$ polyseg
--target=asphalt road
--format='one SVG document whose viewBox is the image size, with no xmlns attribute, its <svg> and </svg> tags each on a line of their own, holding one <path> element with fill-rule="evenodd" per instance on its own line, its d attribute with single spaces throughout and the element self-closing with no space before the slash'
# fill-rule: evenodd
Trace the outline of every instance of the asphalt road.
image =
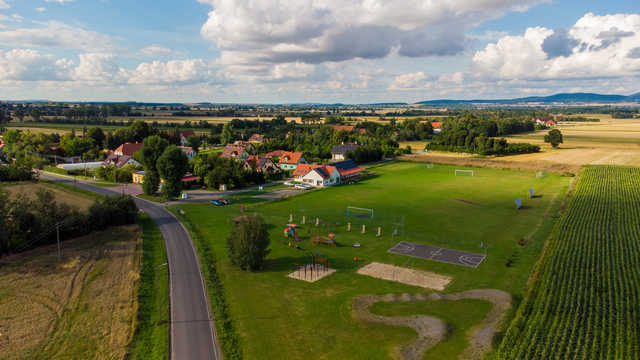
<svg viewBox="0 0 640 360">
<path fill-rule="evenodd" d="M 223 359 L 220 355 L 212 317 L 210 313 L 209 302 L 201 273 L 201 268 L 191 238 L 181 223 L 163 207 L 140 199 L 135 199 L 137 206 L 156 222 L 164 238 L 168 259 L 171 312 L 170 333 L 170 343 L 171 359 L 176 360 L 216 360 Z M 41 174 L 42 178 L 67 184 L 99 194 L 110 196 L 118 193 L 108 189 L 66 179 Z"/>
</svg>

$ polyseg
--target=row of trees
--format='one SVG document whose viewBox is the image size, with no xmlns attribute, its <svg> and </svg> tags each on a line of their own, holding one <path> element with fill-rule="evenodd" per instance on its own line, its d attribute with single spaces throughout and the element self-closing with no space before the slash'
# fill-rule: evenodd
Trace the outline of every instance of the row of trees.
<svg viewBox="0 0 640 360">
<path fill-rule="evenodd" d="M 128 196 L 115 196 L 94 203 L 86 214 L 82 213 L 66 204 L 57 203 L 55 196 L 51 191 L 41 189 L 34 195 L 32 200 L 24 194 L 19 194 L 12 200 L 7 193 L 0 188 L 0 255 L 24 251 L 35 247 L 56 242 L 56 228 L 59 227 L 61 240 L 69 239 L 87 234 L 95 230 L 101 230 L 107 227 L 134 223 L 137 215 L 137 208 L 132 198 Z"/>
</svg>

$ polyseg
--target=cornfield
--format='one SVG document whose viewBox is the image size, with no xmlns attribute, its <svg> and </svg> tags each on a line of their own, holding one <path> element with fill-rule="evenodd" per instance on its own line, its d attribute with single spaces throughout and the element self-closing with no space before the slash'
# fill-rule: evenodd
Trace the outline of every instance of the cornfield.
<svg viewBox="0 0 640 360">
<path fill-rule="evenodd" d="M 585 168 L 579 180 L 571 203 L 556 228 L 535 271 L 530 287 L 499 347 L 497 357 L 503 359 L 640 359 L 640 168 L 601 166 Z"/>
</svg>

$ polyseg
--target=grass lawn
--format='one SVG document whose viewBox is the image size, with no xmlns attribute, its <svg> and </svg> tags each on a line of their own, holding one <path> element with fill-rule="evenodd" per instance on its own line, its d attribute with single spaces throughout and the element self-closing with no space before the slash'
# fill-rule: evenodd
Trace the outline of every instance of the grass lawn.
<svg viewBox="0 0 640 360">
<path fill-rule="evenodd" d="M 454 177 L 455 167 L 437 165 L 430 169 L 423 164 L 398 162 L 373 168 L 376 175 L 358 183 L 311 192 L 281 201 L 264 203 L 247 196 L 227 207 L 216 207 L 209 204 L 187 204 L 171 207 L 175 214 L 179 208 L 186 212 L 180 217 L 194 234 L 194 241 L 203 243 L 212 250 L 233 323 L 239 334 L 243 356 L 248 359 L 335 359 L 388 359 L 391 350 L 407 343 L 416 335 L 410 329 L 355 322 L 351 316 L 351 302 L 354 297 L 365 294 L 410 293 L 424 292 L 424 289 L 355 274 L 358 268 L 372 261 L 411 267 L 452 276 L 453 280 L 445 292 L 490 288 L 505 290 L 518 300 L 523 294 L 529 274 L 553 225 L 562 200 L 570 184 L 570 178 L 552 175 L 539 179 L 532 173 L 476 168 L 475 177 Z M 256 273 L 243 272 L 229 264 L 225 245 L 227 236 L 233 229 L 230 219 L 239 215 L 242 201 L 247 208 L 246 212 L 260 214 L 271 227 L 271 249 L 264 270 Z M 481 242 L 489 246 L 487 259 L 476 269 L 387 253 L 388 249 L 400 240 L 477 252 Z M 443 307 L 437 304 L 425 311 L 449 321 L 453 332 L 449 340 L 426 353 L 428 359 L 439 359 L 463 343 L 467 328 L 457 323 L 456 317 L 475 319 L 487 311 L 462 301 L 460 306 Z M 334 274 L 313 284 L 286 278 L 295 265 L 308 262 L 311 252 L 320 251 L 329 258 L 330 266 L 339 270 Z M 283 243 L 282 233 L 291 213 L 299 225 L 304 214 L 308 223 L 299 230 L 303 250 L 292 249 Z M 358 231 L 365 220 L 351 217 L 354 232 L 346 232 L 345 210 L 348 205 L 374 209 L 374 220 L 367 223 L 368 231 L 363 235 Z M 331 230 L 336 233 L 336 239 L 342 246 L 335 248 L 311 246 L 307 240 L 312 234 L 326 235 Z M 513 201 L 520 196 L 524 201 L 524 208 L 517 212 Z M 540 196 L 529 201 L 526 196 L 530 187 Z M 382 227 L 382 236 L 376 238 L 374 228 Z M 318 228 L 312 225 L 317 217 L 324 223 Z M 201 253 L 204 267 L 212 265 Z M 351 247 L 355 242 L 362 243 L 362 248 Z M 397 227 L 399 236 L 391 236 Z M 448 341 L 454 344 L 447 350 Z"/>
</svg>

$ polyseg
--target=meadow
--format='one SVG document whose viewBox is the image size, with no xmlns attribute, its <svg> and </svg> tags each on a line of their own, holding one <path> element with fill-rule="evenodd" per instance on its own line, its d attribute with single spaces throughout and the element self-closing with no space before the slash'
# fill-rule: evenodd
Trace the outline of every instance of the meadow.
<svg viewBox="0 0 640 360">
<path fill-rule="evenodd" d="M 451 293 L 474 289 L 498 289 L 510 293 L 516 305 L 524 294 L 527 280 L 549 234 L 571 181 L 570 178 L 553 175 L 538 178 L 535 173 L 476 168 L 474 177 L 454 177 L 456 167 L 397 162 L 369 169 L 376 174 L 358 183 L 314 191 L 281 201 L 266 203 L 247 195 L 235 196 L 235 206 L 217 207 L 210 204 L 188 204 L 173 206 L 172 210 L 186 223 L 200 252 L 203 267 L 214 267 L 224 290 L 225 309 L 238 336 L 240 350 L 244 358 L 257 359 L 287 358 L 292 359 L 388 359 L 396 350 L 416 337 L 416 333 L 408 328 L 359 322 L 352 319 L 351 308 L 354 297 L 369 294 L 408 293 L 412 294 L 430 292 L 425 289 L 356 274 L 356 270 L 372 261 L 418 269 L 449 276 L 453 279 L 443 293 Z M 375 312 L 420 314 L 425 312 L 443 318 L 452 329 L 445 340 L 432 348 L 425 355 L 426 359 L 456 358 L 466 347 L 468 333 L 491 307 L 489 302 L 477 300 L 444 301 L 427 309 L 405 304 L 388 304 L 372 307 Z M 226 238 L 234 228 L 230 219 L 241 215 L 240 204 L 246 213 L 261 215 L 270 226 L 271 250 L 263 270 L 255 273 L 244 272 L 230 265 L 226 251 Z M 386 252 L 399 241 L 406 241 L 480 253 L 487 251 L 487 259 L 477 268 L 412 258 Z M 319 251 L 337 272 L 315 283 L 309 283 L 286 277 L 299 264 L 309 263 L 310 255 Z M 290 248 L 282 233 L 291 216 L 299 226 L 304 215 L 307 224 L 300 226 L 301 249 Z M 326 235 L 333 231 L 340 246 L 334 248 L 324 245 L 312 246 L 308 240 L 311 235 Z M 374 209 L 374 220 L 345 216 L 347 206 Z M 514 205 L 515 198 L 523 198 L 525 206 L 518 211 Z M 525 197 L 530 187 L 539 195 L 530 200 Z M 352 222 L 352 232 L 346 232 L 346 222 Z M 359 231 L 366 221 L 366 235 Z M 381 237 L 376 236 L 376 227 L 381 227 Z"/>
<path fill-rule="evenodd" d="M 34 250 L 0 259 L 0 358 L 7 359 L 124 359 L 128 351 L 127 347 L 132 338 L 137 305 L 135 298 L 138 290 L 141 248 L 141 232 L 136 225 L 113 228 L 77 239 L 66 241 L 62 244 L 62 259 L 58 260 L 55 245 L 42 247 Z"/>
</svg>

